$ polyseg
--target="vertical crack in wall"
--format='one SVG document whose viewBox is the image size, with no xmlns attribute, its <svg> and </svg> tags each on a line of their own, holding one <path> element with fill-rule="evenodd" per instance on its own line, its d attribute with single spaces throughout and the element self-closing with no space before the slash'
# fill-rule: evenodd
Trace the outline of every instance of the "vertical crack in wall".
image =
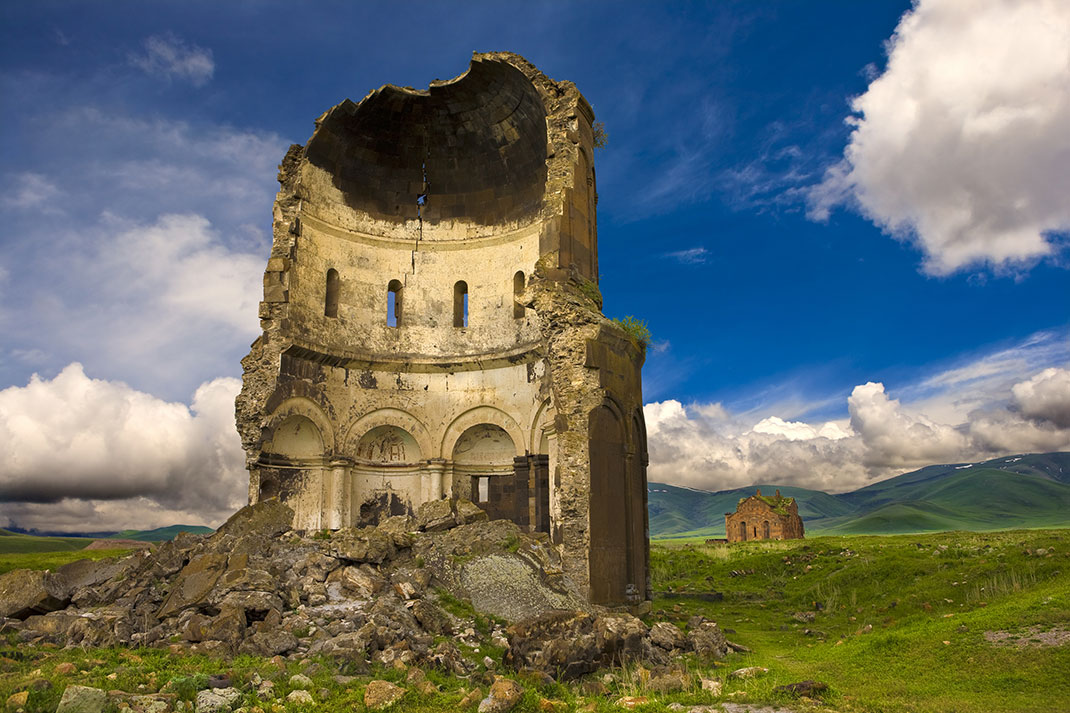
<svg viewBox="0 0 1070 713">
<path fill-rule="evenodd" d="M 421 165 L 423 184 L 422 192 L 416 197 L 417 209 L 418 232 L 415 246 L 411 253 L 411 274 L 415 275 L 415 255 L 419 248 L 423 233 L 423 209 L 427 202 L 429 194 L 430 185 L 428 180 L 427 167 L 427 162 L 430 157 L 430 146 L 428 146 L 427 153 L 425 159 Z"/>
</svg>

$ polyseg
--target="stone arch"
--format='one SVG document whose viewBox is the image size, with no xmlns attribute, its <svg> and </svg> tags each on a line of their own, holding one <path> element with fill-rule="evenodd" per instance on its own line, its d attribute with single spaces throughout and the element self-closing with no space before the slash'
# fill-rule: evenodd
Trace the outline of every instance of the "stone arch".
<svg viewBox="0 0 1070 713">
<path fill-rule="evenodd" d="M 622 603 L 625 599 L 630 578 L 629 495 L 626 484 L 625 445 L 625 427 L 618 408 L 609 401 L 591 410 L 588 416 L 590 475 L 589 502 L 589 534 L 590 544 L 589 565 L 590 599 L 596 603 Z"/>
<path fill-rule="evenodd" d="M 461 435 L 470 427 L 481 424 L 487 424 L 497 426 L 506 432 L 512 439 L 515 450 L 514 455 L 522 455 L 526 452 L 524 432 L 520 425 L 512 416 L 494 407 L 484 405 L 472 408 L 455 417 L 445 431 L 440 444 L 440 457 L 449 458 Z"/>
<path fill-rule="evenodd" d="M 455 490 L 468 491 L 470 499 L 486 511 L 491 519 L 508 519 L 522 526 L 528 525 L 528 472 L 525 458 L 516 456 L 516 445 L 512 437 L 500 426 L 484 423 L 480 423 L 469 427 L 462 432 L 455 443 L 450 456 L 452 462 Z M 517 472 L 518 461 L 523 463 L 522 473 Z"/>
<path fill-rule="evenodd" d="M 335 448 L 335 434 L 330 420 L 324 410 L 312 400 L 304 397 L 293 397 L 284 400 L 276 407 L 266 419 L 264 441 L 272 441 L 277 428 L 292 416 L 301 416 L 312 422 L 317 428 L 322 442 L 324 455 L 333 453 Z"/>
<path fill-rule="evenodd" d="M 298 461 L 313 458 L 322 458 L 324 451 L 323 439 L 316 424 L 305 416 L 295 414 L 289 416 L 275 427 L 273 433 L 271 452 L 292 461 Z"/>
<path fill-rule="evenodd" d="M 416 464 L 423 460 L 422 450 L 411 434 L 403 428 L 393 425 L 380 425 L 366 432 L 358 442 L 355 455 L 357 459 L 382 466 Z"/>
<path fill-rule="evenodd" d="M 550 414 L 552 406 L 550 400 L 545 400 L 540 404 L 532 421 L 528 446 L 528 452 L 533 453 L 545 453 L 546 451 L 542 449 L 546 427 L 550 422 Z"/>
<path fill-rule="evenodd" d="M 356 457 L 360 440 L 374 429 L 385 426 L 394 426 L 406 432 L 415 442 L 421 453 L 421 460 L 434 457 L 434 443 L 428 429 L 417 417 L 406 411 L 395 408 L 382 408 L 363 415 L 351 424 L 346 431 L 342 444 L 342 452 L 351 457 Z"/>
</svg>

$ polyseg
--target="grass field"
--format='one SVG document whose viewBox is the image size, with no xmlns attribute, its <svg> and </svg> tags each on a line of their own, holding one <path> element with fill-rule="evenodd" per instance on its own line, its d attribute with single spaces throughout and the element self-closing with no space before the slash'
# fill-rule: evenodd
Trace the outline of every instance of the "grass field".
<svg viewBox="0 0 1070 713">
<path fill-rule="evenodd" d="M 92 538 L 78 537 L 43 537 L 11 532 L 7 530 L 0 529 L 0 554 L 17 553 L 52 552 L 80 550 L 93 542 Z"/>
<path fill-rule="evenodd" d="M 689 664 L 695 672 L 725 681 L 719 696 L 698 689 L 663 695 L 644 690 L 645 672 L 634 665 L 613 674 L 607 695 L 584 694 L 578 685 L 544 684 L 523 680 L 527 692 L 515 711 L 620 711 L 615 702 L 621 695 L 644 695 L 651 701 L 634 710 L 648 713 L 669 711 L 669 704 L 772 703 L 801 711 L 945 713 L 1053 712 L 1070 710 L 1070 644 L 1053 647 L 1032 646 L 1036 633 L 1070 628 L 1070 530 L 1031 530 L 988 533 L 947 533 L 923 535 L 820 537 L 797 541 L 708 546 L 701 542 L 655 542 L 652 547 L 655 616 L 685 625 L 689 616 L 700 613 L 719 622 L 731 641 L 749 647 L 754 653 L 733 655 L 713 668 Z M 25 713 L 53 713 L 64 686 L 73 683 L 129 691 L 170 691 L 190 701 L 209 675 L 228 672 L 239 686 L 261 677 L 276 681 L 275 698 L 261 698 L 250 688 L 242 702 L 251 712 L 292 713 L 308 709 L 281 700 L 291 689 L 288 676 L 299 671 L 312 677 L 317 711 L 363 711 L 362 692 L 370 677 L 386 678 L 410 688 L 404 671 L 376 669 L 364 674 L 328 660 L 274 662 L 244 655 L 227 662 L 192 656 L 173 656 L 164 650 L 61 650 L 29 648 L 10 638 L 0 648 L 0 702 L 21 689 L 30 691 Z M 482 671 L 467 680 L 427 671 L 439 692 L 422 695 L 412 689 L 392 711 L 452 711 Z M 831 689 L 823 702 L 801 703 L 774 693 L 773 687 L 807 679 L 825 682 Z M 53 566 L 45 556 L 0 555 L 0 571 L 19 566 Z M 1022 648 L 989 644 L 984 632 L 1007 632 L 1021 636 Z M 750 680 L 731 680 L 726 674 L 744 666 L 765 666 L 770 672 Z M 339 673 L 358 673 L 354 681 L 343 685 L 332 677 Z M 68 661 L 76 666 L 72 673 L 60 674 L 55 666 Z M 559 702 L 556 708 L 539 708 L 543 698 Z M 59 559 L 100 553 L 57 553 Z"/>
<path fill-rule="evenodd" d="M 985 631 L 1027 634 L 1030 627 L 1070 629 L 1070 530 L 1029 531 L 856 537 L 820 537 L 799 541 L 704 546 L 701 542 L 656 544 L 651 548 L 654 587 L 664 593 L 655 600 L 655 611 L 682 619 L 700 612 L 732 630 L 729 639 L 754 649 L 744 664 L 768 667 L 771 674 L 754 682 L 752 695 L 764 700 L 773 686 L 809 678 L 830 684 L 834 695 L 829 700 L 838 710 L 931 712 L 1070 711 L 1070 647 L 996 647 L 985 640 Z M 704 601 L 711 590 L 723 593 L 723 602 Z"/>
</svg>

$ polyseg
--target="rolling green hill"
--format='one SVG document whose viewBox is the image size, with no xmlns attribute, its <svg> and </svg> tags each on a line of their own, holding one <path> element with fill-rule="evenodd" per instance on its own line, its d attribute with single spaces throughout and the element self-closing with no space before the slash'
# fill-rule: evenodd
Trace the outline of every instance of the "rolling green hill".
<svg viewBox="0 0 1070 713">
<path fill-rule="evenodd" d="M 733 511 L 739 499 L 753 493 L 755 487 L 770 495 L 778 487 L 784 496 L 795 497 L 808 534 L 884 534 L 957 530 L 984 530 L 1070 526 L 1070 452 L 1011 456 L 973 464 L 966 463 L 928 466 L 848 493 L 832 495 L 823 492 L 787 486 L 765 485 L 717 492 L 688 489 L 650 482 L 648 499 L 651 537 L 724 537 L 724 514 Z"/>
<path fill-rule="evenodd" d="M 83 537 L 43 537 L 11 532 L 0 528 L 0 553 L 32 553 L 80 550 L 90 544 L 93 540 Z"/>
<path fill-rule="evenodd" d="M 182 532 L 197 534 L 209 534 L 215 531 L 211 528 L 203 526 L 173 525 L 173 526 L 158 528 L 150 530 L 127 530 L 111 535 L 108 539 L 126 539 L 150 542 L 159 542 L 170 541 Z"/>
</svg>

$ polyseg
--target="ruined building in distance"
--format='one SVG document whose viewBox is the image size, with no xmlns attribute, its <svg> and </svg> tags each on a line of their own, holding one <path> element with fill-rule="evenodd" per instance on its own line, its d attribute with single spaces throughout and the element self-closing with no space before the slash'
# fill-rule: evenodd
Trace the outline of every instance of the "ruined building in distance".
<svg viewBox="0 0 1070 713">
<path fill-rule="evenodd" d="M 250 477 L 250 503 L 277 496 L 294 510 L 298 530 L 374 525 L 382 517 L 413 512 L 424 502 L 445 498 L 470 498 L 495 518 L 509 519 L 528 531 L 545 532 L 560 549 L 565 573 L 593 602 L 625 602 L 648 598 L 646 451 L 640 376 L 645 346 L 600 313 L 592 108 L 572 83 L 551 80 L 517 54 L 475 54 L 466 73 L 422 91 L 385 85 L 357 103 L 346 100 L 321 116 L 307 145 L 290 147 L 279 169 L 280 190 L 274 205 L 273 241 L 259 314 L 263 331 L 243 361 L 243 387 L 235 406 Z"/>
<path fill-rule="evenodd" d="M 782 496 L 778 488 L 773 497 L 762 495 L 759 488 L 754 495 L 740 500 L 735 513 L 726 513 L 726 534 L 729 542 L 766 539 L 802 539 L 804 535 L 803 524 L 794 498 Z"/>
</svg>

